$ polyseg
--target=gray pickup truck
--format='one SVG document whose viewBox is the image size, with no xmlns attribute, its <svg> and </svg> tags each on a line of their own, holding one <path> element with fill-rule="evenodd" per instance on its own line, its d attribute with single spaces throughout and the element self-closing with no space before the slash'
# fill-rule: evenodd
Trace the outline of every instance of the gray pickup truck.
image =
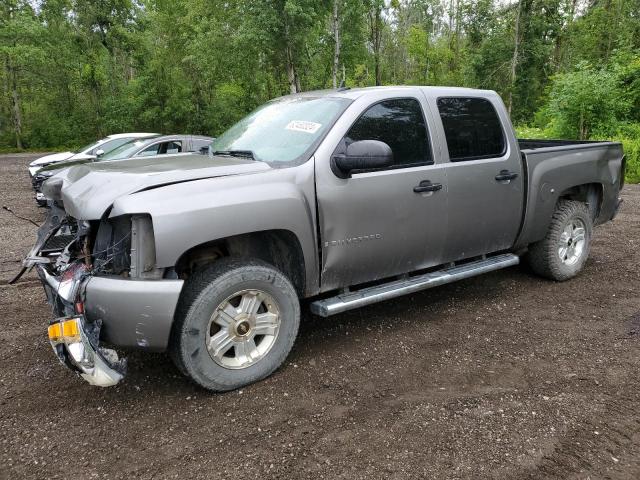
<svg viewBox="0 0 640 480">
<path fill-rule="evenodd" d="M 22 270 L 35 266 L 58 318 L 50 320 L 49 339 L 60 360 L 94 385 L 109 386 L 122 380 L 126 364 L 112 347 L 168 351 L 181 372 L 211 391 L 231 390 L 265 378 L 283 363 L 294 343 L 299 327 L 301 298 L 313 313 L 322 317 L 517 264 L 522 256 L 540 276 L 561 282 L 577 275 L 587 260 L 594 226 L 612 220 L 619 208 L 625 161 L 620 143 L 517 140 L 501 98 L 493 91 L 432 87 L 383 87 L 306 93 L 275 99 L 248 115 L 213 142 L 209 155 L 156 162 L 145 159 L 74 166 L 44 183 L 43 191 L 54 203 Z"/>
</svg>

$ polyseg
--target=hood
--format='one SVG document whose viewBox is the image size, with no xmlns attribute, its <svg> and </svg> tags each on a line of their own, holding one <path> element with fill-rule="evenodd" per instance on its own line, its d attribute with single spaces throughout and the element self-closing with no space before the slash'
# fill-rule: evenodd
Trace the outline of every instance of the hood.
<svg viewBox="0 0 640 480">
<path fill-rule="evenodd" d="M 72 152 L 61 152 L 57 153 L 38 158 L 30 163 L 29 166 L 40 166 L 55 162 L 59 162 L 67 159 L 73 156 L 75 154 Z"/>
<path fill-rule="evenodd" d="M 211 157 L 196 154 L 190 155 L 163 156 L 161 160 L 156 157 L 146 157 L 133 159 L 90 163 L 74 166 L 64 170 L 45 182 L 43 191 L 47 197 L 56 199 L 61 198 L 67 213 L 77 219 L 90 220 L 100 219 L 106 210 L 121 196 L 164 185 L 209 178 L 253 173 L 270 170 L 266 163 L 241 158 L 227 157 Z"/>
<path fill-rule="evenodd" d="M 79 153 L 73 155 L 64 161 L 80 161 L 93 160 L 97 157 L 94 155 L 92 155 L 84 153 Z"/>
<path fill-rule="evenodd" d="M 64 160 L 49 164 L 42 167 L 38 170 L 38 173 L 50 172 L 56 172 L 61 170 L 75 165 L 84 164 L 92 161 L 96 158 L 92 156 L 80 155 L 72 155 L 72 156 Z"/>
</svg>

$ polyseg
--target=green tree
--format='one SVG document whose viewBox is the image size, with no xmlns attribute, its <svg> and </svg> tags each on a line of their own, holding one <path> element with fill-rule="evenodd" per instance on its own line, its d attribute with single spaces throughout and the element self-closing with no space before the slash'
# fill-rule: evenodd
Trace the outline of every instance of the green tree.
<svg viewBox="0 0 640 480">
<path fill-rule="evenodd" d="M 616 76 L 612 72 L 602 69 L 598 70 L 591 68 L 588 64 L 584 63 L 579 65 L 576 71 L 557 75 L 553 80 L 548 103 L 543 110 L 542 116 L 548 118 L 549 122 L 547 129 L 557 136 L 566 138 L 587 139 L 594 135 L 613 135 L 621 121 L 626 117 L 629 105 L 621 97 Z"/>
<path fill-rule="evenodd" d="M 44 60 L 44 49 L 39 39 L 43 36 L 43 27 L 36 19 L 34 11 L 28 2 L 20 1 L 5 1 L 0 8 L 0 59 L 4 67 L 5 103 L 9 105 L 9 115 L 11 119 L 11 127 L 16 147 L 20 150 L 23 146 L 23 136 L 24 132 L 23 117 L 23 95 L 29 95 L 28 87 L 38 84 L 37 73 Z"/>
</svg>

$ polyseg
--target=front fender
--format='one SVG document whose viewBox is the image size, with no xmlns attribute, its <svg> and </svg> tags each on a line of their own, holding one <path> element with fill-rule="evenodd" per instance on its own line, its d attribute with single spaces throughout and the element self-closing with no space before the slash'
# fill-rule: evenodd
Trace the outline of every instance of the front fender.
<svg viewBox="0 0 640 480">
<path fill-rule="evenodd" d="M 318 287 L 315 193 L 313 160 L 292 168 L 275 169 L 255 174 L 237 175 L 192 181 L 165 186 L 133 194 L 120 198 L 114 202 L 110 217 L 126 214 L 149 213 L 153 222 L 156 251 L 156 266 L 161 268 L 174 266 L 183 253 L 198 245 L 232 236 L 269 230 L 287 230 L 296 235 L 302 249 L 305 263 L 305 277 L 308 294 L 316 291 Z"/>
</svg>

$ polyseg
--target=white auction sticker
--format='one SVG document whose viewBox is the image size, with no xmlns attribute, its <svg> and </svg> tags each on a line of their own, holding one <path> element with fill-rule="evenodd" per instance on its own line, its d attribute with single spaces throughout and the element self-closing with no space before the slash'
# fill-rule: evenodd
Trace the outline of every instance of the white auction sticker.
<svg viewBox="0 0 640 480">
<path fill-rule="evenodd" d="M 303 121 L 299 120 L 297 121 L 293 121 L 289 122 L 285 128 L 288 130 L 299 131 L 313 134 L 318 131 L 318 130 L 322 125 L 318 123 L 309 121 Z"/>
</svg>

